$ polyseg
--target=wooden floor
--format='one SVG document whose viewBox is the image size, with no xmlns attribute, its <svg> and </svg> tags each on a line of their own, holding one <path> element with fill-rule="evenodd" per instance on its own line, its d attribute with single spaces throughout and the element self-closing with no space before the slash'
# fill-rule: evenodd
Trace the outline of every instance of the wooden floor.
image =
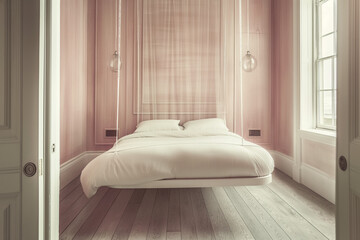
<svg viewBox="0 0 360 240">
<path fill-rule="evenodd" d="M 79 179 L 73 181 L 60 192 L 60 239 L 182 239 L 186 240 L 195 239 L 258 239 L 262 240 L 269 239 L 335 239 L 335 206 L 305 187 L 296 183 L 283 173 L 276 171 L 273 175 L 273 182 L 266 186 L 189 189 L 149 189 L 125 190 L 101 188 L 93 198 L 87 200 L 82 191 Z"/>
</svg>

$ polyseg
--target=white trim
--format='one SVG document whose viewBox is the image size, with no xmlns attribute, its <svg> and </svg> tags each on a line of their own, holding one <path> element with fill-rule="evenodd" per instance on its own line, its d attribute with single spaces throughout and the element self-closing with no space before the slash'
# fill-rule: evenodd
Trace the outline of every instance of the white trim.
<svg viewBox="0 0 360 240">
<path fill-rule="evenodd" d="M 77 177 L 78 177 L 85 166 L 93 159 L 103 153 L 102 151 L 86 151 L 71 159 L 67 161 L 60 166 L 60 189 L 64 188 L 64 187 Z"/>
<path fill-rule="evenodd" d="M 313 6 L 313 0 L 303 0 L 299 1 L 300 7 L 299 11 L 300 15 L 298 16 L 294 16 L 294 21 L 300 21 L 300 32 L 298 36 L 294 36 L 294 38 L 298 38 L 299 42 L 300 48 L 299 56 L 294 56 L 294 58 L 299 57 L 300 59 L 300 79 L 298 84 L 299 88 L 300 95 L 298 101 L 298 108 L 300 108 L 300 112 L 301 114 L 297 117 L 300 119 L 299 128 L 297 129 L 307 129 L 314 128 L 316 124 L 315 115 L 316 117 L 314 102 L 314 87 L 313 76 L 314 72 L 313 57 L 314 46 L 313 41 Z"/>
<path fill-rule="evenodd" d="M 294 156 L 292 170 L 292 177 L 295 181 L 300 182 L 300 173 L 301 157 L 300 138 L 298 134 L 297 135 L 297 130 L 300 129 L 300 95 L 301 59 L 301 43 L 300 39 L 301 25 L 300 17 L 301 5 L 300 1 L 293 0 L 293 154 Z"/>
<path fill-rule="evenodd" d="M 313 35 L 314 43 L 316 47 L 314 50 L 314 72 L 313 76 L 314 80 L 314 106 L 316 114 L 316 128 L 322 128 L 332 130 L 336 130 L 336 118 L 334 109 L 336 109 L 336 99 L 334 94 L 336 93 L 336 86 L 333 86 L 336 82 L 335 70 L 336 66 L 335 62 L 337 58 L 337 51 L 336 47 L 337 43 L 337 21 L 336 17 L 337 5 L 335 0 L 333 3 L 334 17 L 333 21 L 334 25 L 334 30 L 331 32 L 321 36 L 322 17 L 323 13 L 322 12 L 321 5 L 325 2 L 319 1 L 314 4 L 314 20 Z M 319 95 L 323 90 L 332 92 L 332 103 L 333 111 L 331 121 L 332 119 L 332 125 L 321 124 L 320 118 L 325 116 L 323 110 L 321 111 L 322 107 L 320 106 L 321 101 Z M 333 72 L 332 80 L 332 89 L 320 89 L 320 73 L 321 71 L 319 66 L 323 62 L 328 59 L 332 59 L 332 74 Z M 323 38 L 332 34 L 333 34 L 334 38 L 334 47 L 335 54 L 328 56 L 323 57 L 321 52 L 322 37 Z"/>
<path fill-rule="evenodd" d="M 277 151 L 269 150 L 271 151 L 269 151 L 273 158 L 275 163 L 275 167 L 286 174 L 291 177 L 293 177 L 293 172 L 294 162 L 293 158 L 282 153 Z"/>
<path fill-rule="evenodd" d="M 329 201 L 335 204 L 335 179 L 328 175 L 322 171 L 307 164 L 303 163 L 299 166 L 301 167 L 296 166 L 294 161 L 292 157 L 286 155 L 280 152 L 274 151 L 269 151 L 273 158 L 275 163 L 275 167 L 289 176 L 293 178 L 293 171 L 299 172 L 300 176 L 300 180 L 299 182 L 315 192 Z"/>
<path fill-rule="evenodd" d="M 45 234 L 44 239 L 59 239 L 59 194 L 60 144 L 60 0 L 46 0 L 46 12 L 45 16 L 46 26 L 45 32 L 46 36 L 45 47 L 45 56 L 46 62 L 45 70 L 46 74 L 45 79 L 45 108 L 45 147 L 44 169 L 45 195 L 45 227 L 44 225 Z M 52 146 L 54 145 L 56 147 L 54 152 Z"/>
<path fill-rule="evenodd" d="M 315 116 L 316 116 L 314 102 L 314 86 L 313 77 L 314 71 L 313 52 L 315 51 L 313 43 L 313 31 L 308 29 L 313 29 L 314 14 L 313 9 L 313 0 L 293 0 L 293 20 L 294 28 L 293 32 L 294 58 L 294 87 L 293 91 L 294 101 L 294 151 L 293 168 L 291 172 L 290 166 L 292 158 L 276 152 L 273 155 L 275 162 L 275 166 L 289 175 L 290 171 L 294 180 L 308 187 L 331 202 L 335 202 L 335 180 L 322 171 L 303 163 L 302 158 L 302 139 L 305 139 L 332 146 L 336 146 L 336 140 L 335 131 L 314 129 L 316 125 Z"/>
<path fill-rule="evenodd" d="M 39 108 L 38 113 L 38 184 L 39 188 L 38 193 L 39 198 L 38 203 L 38 212 L 39 216 L 38 221 L 38 239 L 43 240 L 45 231 L 45 191 L 45 184 L 43 165 L 43 160 L 45 156 L 45 140 L 44 136 L 46 130 L 45 121 L 45 112 L 46 108 L 45 101 L 46 97 L 45 90 L 46 85 L 45 81 L 46 75 L 46 58 L 45 53 L 46 45 L 45 47 L 46 37 L 46 23 L 45 19 L 46 15 L 46 1 L 40 1 L 39 22 L 39 68 L 38 105 Z"/>
<path fill-rule="evenodd" d="M 336 133 L 335 131 L 325 130 L 311 129 L 307 129 L 309 130 L 300 130 L 298 134 L 299 134 L 300 138 L 310 140 L 314 142 L 317 142 L 336 147 Z"/>
<path fill-rule="evenodd" d="M 301 167 L 301 183 L 309 188 L 329 201 L 334 204 L 335 204 L 335 180 L 331 177 L 325 173 L 307 164 L 303 163 Z"/>
</svg>

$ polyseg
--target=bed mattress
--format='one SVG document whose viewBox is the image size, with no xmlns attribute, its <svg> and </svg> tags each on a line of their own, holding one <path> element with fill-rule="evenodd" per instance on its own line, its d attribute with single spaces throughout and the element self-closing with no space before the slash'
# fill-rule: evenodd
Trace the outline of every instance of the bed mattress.
<svg viewBox="0 0 360 240">
<path fill-rule="evenodd" d="M 266 176 L 272 173 L 274 169 L 274 162 L 270 154 L 262 147 L 244 140 L 239 135 L 229 132 L 198 132 L 176 131 L 160 131 L 156 132 L 147 132 L 130 134 L 118 140 L 111 149 L 92 160 L 83 170 L 80 178 L 83 189 L 86 196 L 90 197 L 94 195 L 99 187 L 106 186 L 128 187 L 164 179 L 183 179 L 222 178 L 261 177 Z"/>
</svg>

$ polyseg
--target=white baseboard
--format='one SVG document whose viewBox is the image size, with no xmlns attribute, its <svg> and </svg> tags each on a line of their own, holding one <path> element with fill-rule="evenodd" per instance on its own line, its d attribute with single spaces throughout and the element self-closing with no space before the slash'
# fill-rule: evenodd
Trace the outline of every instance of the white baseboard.
<svg viewBox="0 0 360 240">
<path fill-rule="evenodd" d="M 335 180 L 322 171 L 307 164 L 302 163 L 300 169 L 300 183 L 304 185 L 329 201 L 335 204 Z M 275 167 L 289 176 L 293 178 L 293 171 L 297 171 L 297 169 L 294 169 L 294 163 L 293 158 L 282 153 L 275 151 L 269 151 L 273 158 L 275 163 Z"/>
<path fill-rule="evenodd" d="M 275 167 L 286 174 L 291 177 L 293 177 L 293 169 L 294 163 L 293 158 L 280 152 L 271 150 L 272 151 L 269 151 L 273 158 L 275 163 Z"/>
<path fill-rule="evenodd" d="M 77 177 L 78 177 L 85 166 L 93 159 L 98 156 L 104 152 L 90 151 L 86 151 L 71 159 L 67 161 L 60 166 L 60 189 L 64 188 L 64 187 Z"/>
<path fill-rule="evenodd" d="M 336 188 L 335 179 L 332 178 L 325 173 L 320 170 L 309 165 L 303 163 L 301 167 L 301 183 L 309 188 L 329 201 L 334 204 L 335 204 L 335 190 Z"/>
</svg>

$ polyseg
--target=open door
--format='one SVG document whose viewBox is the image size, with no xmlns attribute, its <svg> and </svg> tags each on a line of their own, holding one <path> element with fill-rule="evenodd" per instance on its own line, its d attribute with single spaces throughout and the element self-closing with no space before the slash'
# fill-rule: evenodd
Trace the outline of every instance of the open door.
<svg viewBox="0 0 360 240">
<path fill-rule="evenodd" d="M 59 239 L 59 209 L 60 171 L 60 0 L 46 0 L 46 15 L 45 19 L 46 25 L 46 44 L 46 64 L 44 64 L 46 71 L 46 76 L 45 99 L 46 104 L 45 129 L 45 167 L 44 171 L 45 175 L 45 224 L 44 239 L 49 240 L 55 240 Z"/>
<path fill-rule="evenodd" d="M 43 180 L 42 162 L 43 156 L 43 115 L 42 68 L 40 63 L 42 59 L 43 45 L 39 44 L 43 30 L 40 24 L 40 16 L 42 4 L 40 0 L 0 0 L 0 239 L 41 239 L 43 230 L 39 222 L 43 221 L 42 208 L 40 204 L 43 198 L 42 190 L 39 186 Z"/>
<path fill-rule="evenodd" d="M 360 239 L 360 70 L 360 5 L 359 1 L 353 0 L 340 0 L 338 6 L 338 92 L 337 135 L 337 171 L 336 202 L 337 212 L 336 221 L 337 239 L 345 240 L 348 239 Z"/>
</svg>

